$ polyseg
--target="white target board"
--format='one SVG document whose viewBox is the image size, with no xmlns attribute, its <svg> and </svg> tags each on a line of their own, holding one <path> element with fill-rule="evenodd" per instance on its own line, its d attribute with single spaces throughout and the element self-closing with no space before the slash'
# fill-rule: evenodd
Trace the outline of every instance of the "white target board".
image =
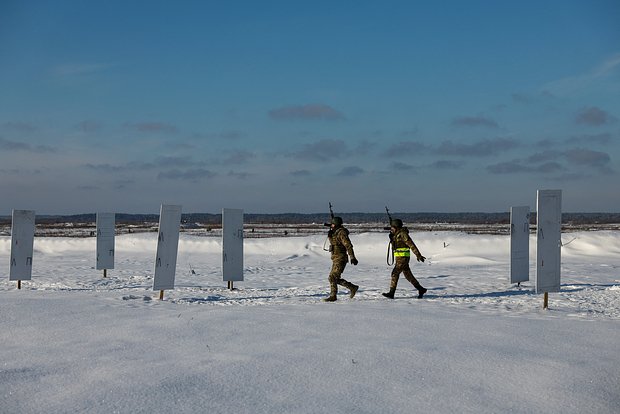
<svg viewBox="0 0 620 414">
<path fill-rule="evenodd" d="M 13 281 L 26 280 L 31 280 L 32 272 L 32 263 L 35 225 L 35 212 L 31 210 L 12 210 L 12 217 L 11 242 L 10 269 L 9 280 Z"/>
<path fill-rule="evenodd" d="M 97 213 L 96 218 L 96 233 L 97 237 L 96 256 L 96 270 L 107 269 L 114 269 L 115 230 L 115 213 Z"/>
<path fill-rule="evenodd" d="M 529 227 L 530 211 L 529 206 L 520 206 L 518 207 L 511 207 L 510 214 L 510 282 L 511 284 L 529 281 Z"/>
<path fill-rule="evenodd" d="M 243 281 L 243 209 L 222 209 L 222 240 L 223 250 L 222 263 L 223 281 Z"/>
<path fill-rule="evenodd" d="M 536 293 L 553 292 L 560 292 L 560 286 L 561 242 L 561 190 L 539 190 L 537 193 L 537 255 L 536 278 Z"/>
<path fill-rule="evenodd" d="M 177 256 L 182 207 L 178 205 L 161 205 L 158 239 L 153 290 L 161 290 L 174 289 Z"/>
</svg>

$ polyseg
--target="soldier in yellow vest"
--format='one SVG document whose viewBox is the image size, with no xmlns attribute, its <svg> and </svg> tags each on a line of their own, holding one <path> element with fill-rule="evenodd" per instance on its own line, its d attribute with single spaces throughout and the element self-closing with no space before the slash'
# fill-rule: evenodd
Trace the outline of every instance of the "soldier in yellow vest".
<svg viewBox="0 0 620 414">
<path fill-rule="evenodd" d="M 330 228 L 328 235 L 330 246 L 329 250 L 331 253 L 332 267 L 329 275 L 330 291 L 330 295 L 323 301 L 332 302 L 337 300 L 338 285 L 341 285 L 350 290 L 350 298 L 354 298 L 359 286 L 347 281 L 341 277 L 349 258 L 352 265 L 357 265 L 358 263 L 353 250 L 353 246 L 348 236 L 349 232 L 343 225 L 343 219 L 337 216 L 332 218 Z"/>
<path fill-rule="evenodd" d="M 390 290 L 386 293 L 382 293 L 382 295 L 393 300 L 400 274 L 403 273 L 405 277 L 418 291 L 418 298 L 422 298 L 427 291 L 417 280 L 412 273 L 409 265 L 411 252 L 415 255 L 418 261 L 424 262 L 425 258 L 420 252 L 410 236 L 407 228 L 403 226 L 402 220 L 398 219 L 393 219 L 390 223 L 390 238 L 395 259 L 395 264 L 391 274 Z"/>
</svg>

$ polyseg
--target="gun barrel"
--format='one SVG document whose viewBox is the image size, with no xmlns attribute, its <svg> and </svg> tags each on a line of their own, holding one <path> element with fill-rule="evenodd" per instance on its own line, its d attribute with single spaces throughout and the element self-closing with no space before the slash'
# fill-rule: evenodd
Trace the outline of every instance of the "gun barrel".
<svg viewBox="0 0 620 414">
<path fill-rule="evenodd" d="M 331 227 L 331 224 L 329 223 L 324 223 L 323 225 L 326 227 Z"/>
</svg>

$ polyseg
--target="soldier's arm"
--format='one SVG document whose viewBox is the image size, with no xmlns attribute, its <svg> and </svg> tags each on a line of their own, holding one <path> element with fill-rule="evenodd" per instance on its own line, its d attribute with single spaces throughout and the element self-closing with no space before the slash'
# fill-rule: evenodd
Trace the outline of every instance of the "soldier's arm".
<svg viewBox="0 0 620 414">
<path fill-rule="evenodd" d="M 348 255 L 351 261 L 351 263 L 356 262 L 357 262 L 357 260 L 354 253 L 353 246 L 348 236 L 345 232 L 342 232 L 340 238 L 341 243 L 345 246 Z"/>
<path fill-rule="evenodd" d="M 418 261 L 424 262 L 425 258 L 421 253 L 409 235 L 407 238 L 406 243 L 408 247 L 409 247 L 416 257 Z"/>
</svg>

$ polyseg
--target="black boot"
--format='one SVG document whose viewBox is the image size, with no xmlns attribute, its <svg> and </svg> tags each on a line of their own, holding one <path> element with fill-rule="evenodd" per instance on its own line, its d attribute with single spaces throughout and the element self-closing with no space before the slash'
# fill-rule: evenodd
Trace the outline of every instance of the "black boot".
<svg viewBox="0 0 620 414">
<path fill-rule="evenodd" d="M 423 297 L 423 296 L 427 291 L 427 289 L 421 286 L 418 289 L 418 299 L 424 298 Z"/>
<path fill-rule="evenodd" d="M 382 295 L 388 298 L 393 299 L 394 299 L 395 290 L 397 290 L 394 288 L 390 288 L 389 292 L 385 293 L 382 293 Z"/>
<path fill-rule="evenodd" d="M 350 298 L 353 298 L 358 290 L 359 288 L 360 287 L 356 285 L 352 285 L 350 288 Z"/>
<path fill-rule="evenodd" d="M 337 300 L 337 286 L 333 285 L 331 286 L 330 287 L 330 296 L 327 297 L 323 299 L 323 301 L 328 302 L 333 302 Z"/>
</svg>

